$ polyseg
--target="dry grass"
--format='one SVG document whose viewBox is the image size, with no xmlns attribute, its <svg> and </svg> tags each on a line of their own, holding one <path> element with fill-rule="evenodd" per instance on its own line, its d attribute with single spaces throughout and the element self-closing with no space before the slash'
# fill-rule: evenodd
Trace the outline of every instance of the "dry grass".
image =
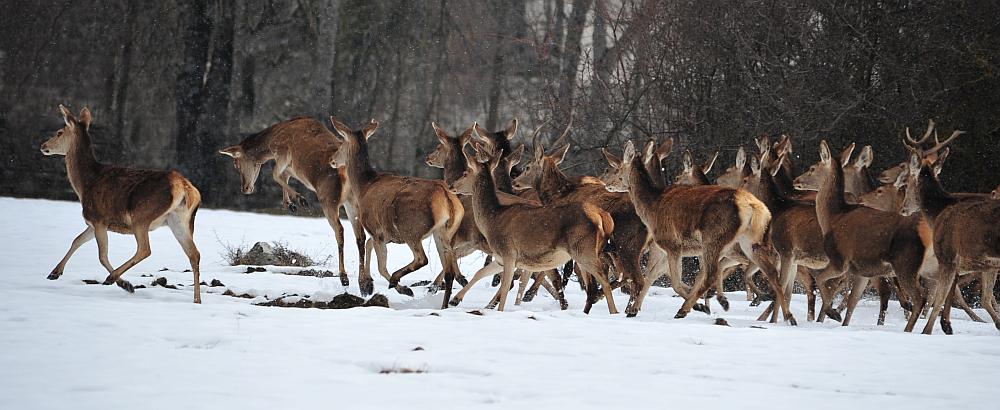
<svg viewBox="0 0 1000 410">
<path fill-rule="evenodd" d="M 264 260 L 250 252 L 252 245 L 248 246 L 244 243 L 236 245 L 219 241 L 224 251 L 220 255 L 230 266 L 253 265 L 264 265 L 287 266 L 304 267 L 326 265 L 333 256 L 328 255 L 320 259 L 312 257 L 289 247 L 285 242 L 276 242 L 270 243 L 273 249 L 273 255 L 276 260 Z"/>
</svg>

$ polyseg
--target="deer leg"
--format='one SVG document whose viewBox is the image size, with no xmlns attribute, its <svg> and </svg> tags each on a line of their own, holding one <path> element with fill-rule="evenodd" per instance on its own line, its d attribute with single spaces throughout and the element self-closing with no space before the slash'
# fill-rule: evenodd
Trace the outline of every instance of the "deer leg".
<svg viewBox="0 0 1000 410">
<path fill-rule="evenodd" d="M 504 311 L 509 290 L 512 286 L 513 277 L 516 266 L 516 257 L 508 257 L 506 256 L 503 258 L 504 262 L 503 271 L 501 284 L 499 290 L 499 298 L 498 311 Z"/>
<path fill-rule="evenodd" d="M 877 323 L 878 327 L 884 325 L 887 310 L 891 293 L 891 289 L 888 278 L 884 277 L 876 279 L 874 285 L 878 293 L 880 300 L 880 307 Z"/>
<path fill-rule="evenodd" d="M 988 313 L 993 321 L 997 329 L 1000 330 L 1000 314 L 998 314 L 996 300 L 993 292 L 996 282 L 997 276 L 997 272 L 989 272 L 987 273 L 981 273 L 981 286 L 982 290 L 981 303 L 983 307 Z"/>
<path fill-rule="evenodd" d="M 799 267 L 796 271 L 796 279 L 802 284 L 807 296 L 807 321 L 815 321 L 815 310 L 816 294 L 815 296 L 816 287 L 815 282 L 810 272 L 803 267 Z"/>
<path fill-rule="evenodd" d="M 960 308 L 975 322 L 985 323 L 986 321 L 979 316 L 975 312 L 968 303 L 961 291 L 962 284 L 956 284 L 956 288 L 954 291 L 954 302 L 956 306 Z M 981 302 L 985 308 L 985 304 L 982 301 L 986 297 L 981 297 Z M 976 275 L 969 275 L 970 278 Z"/>
<path fill-rule="evenodd" d="M 134 293 L 134 287 L 128 282 L 120 278 L 124 272 L 148 257 L 151 253 L 148 235 L 149 235 L 148 226 L 134 226 L 133 232 L 137 243 L 137 249 L 135 255 L 117 268 L 105 279 L 104 284 L 107 285 L 114 283 L 130 293 Z"/>
<path fill-rule="evenodd" d="M 369 241 L 375 253 L 375 259 L 377 264 L 377 268 L 381 276 L 386 279 L 390 283 L 389 287 L 392 288 L 393 286 L 391 283 L 392 279 L 386 267 L 388 257 L 387 252 L 387 246 L 384 242 L 377 241 L 373 238 L 370 238 Z M 370 272 L 368 275 L 368 280 L 371 280 Z M 361 282 L 360 278 L 358 282 Z"/>
<path fill-rule="evenodd" d="M 708 313 L 707 306 L 696 307 L 698 298 L 707 290 L 707 287 L 714 283 L 715 277 L 718 273 L 717 271 L 721 250 L 716 246 L 710 244 L 705 245 L 701 256 L 699 260 L 701 267 L 691 291 L 682 306 L 675 315 L 675 318 L 683 318 L 693 309 Z M 676 276 L 680 276 L 678 272 Z"/>
<path fill-rule="evenodd" d="M 107 227 L 102 225 L 94 225 L 94 233 L 96 241 L 98 245 L 98 250 L 100 263 L 103 265 L 110 275 L 114 270 L 114 268 L 111 264 L 108 257 L 108 242 Z"/>
<path fill-rule="evenodd" d="M 298 209 L 298 205 L 307 206 L 306 199 L 290 186 L 289 181 L 292 176 L 288 169 L 291 161 L 289 156 L 284 158 L 276 158 L 272 173 L 272 178 L 281 186 L 283 193 L 283 205 L 290 213 L 296 213 Z"/>
<path fill-rule="evenodd" d="M 325 202 L 322 202 L 322 209 L 325 217 L 335 233 L 335 238 L 337 243 L 339 276 L 342 286 L 349 286 L 349 279 L 346 273 L 344 258 L 344 228 L 339 218 L 339 206 L 332 207 Z M 361 290 L 362 295 L 366 296 L 371 293 L 371 288 L 368 294 Z"/>
<path fill-rule="evenodd" d="M 744 281 L 748 288 L 747 300 L 751 302 L 749 306 L 759 306 L 761 302 L 761 298 L 766 294 L 759 286 L 758 288 L 755 278 L 756 273 L 760 272 L 760 268 L 752 264 L 746 266 L 747 269 L 743 271 L 744 277 Z"/>
<path fill-rule="evenodd" d="M 923 291 L 919 278 L 916 274 L 912 275 L 899 275 L 897 271 L 897 279 L 899 284 L 898 289 L 900 294 L 905 294 L 905 298 L 910 301 L 911 310 L 904 331 L 911 332 L 920 316 L 920 311 L 922 311 L 927 301 Z"/>
<path fill-rule="evenodd" d="M 626 317 L 634 317 L 641 310 L 645 297 L 647 296 L 652 284 L 664 274 L 663 270 L 670 270 L 673 262 L 667 262 L 676 260 L 676 265 L 680 266 L 680 258 L 675 254 L 666 252 L 655 244 L 649 246 L 647 269 L 644 275 L 640 275 L 636 280 L 641 280 L 641 283 L 635 283 L 634 288 L 630 296 L 630 300 L 629 305 L 626 309 Z M 675 292 L 679 289 L 675 287 Z"/>
<path fill-rule="evenodd" d="M 769 246 L 750 243 L 744 239 L 738 242 L 740 247 L 747 256 L 750 257 L 752 262 L 757 265 L 764 274 L 764 278 L 773 291 L 776 304 L 774 310 L 776 311 L 779 307 L 784 311 L 783 318 L 790 326 L 797 326 L 797 322 L 792 313 L 790 307 L 790 297 L 785 297 L 785 286 L 780 283 L 780 274 L 774 262 L 778 257 L 777 252 Z M 777 323 L 776 314 L 772 319 L 772 323 Z"/>
<path fill-rule="evenodd" d="M 846 272 L 835 268 L 831 263 L 826 266 L 815 279 L 816 284 L 819 288 L 822 302 L 821 309 L 817 316 L 817 322 L 823 323 L 826 316 L 838 321 L 841 320 L 839 313 L 832 308 L 832 300 L 839 290 L 839 281 L 835 284 L 838 288 L 832 288 L 827 282 L 832 279 L 842 277 Z"/>
<path fill-rule="evenodd" d="M 494 259 L 488 264 L 476 272 L 471 279 L 449 302 L 451 306 L 458 306 L 464 298 L 465 294 L 479 281 L 486 277 L 501 271 L 503 269 L 498 260 Z"/>
<path fill-rule="evenodd" d="M 515 305 L 520 306 L 523 299 L 524 294 L 527 289 L 529 280 L 531 279 L 531 274 L 523 270 L 519 279 L 518 291 L 515 300 Z"/>
<path fill-rule="evenodd" d="M 413 297 L 413 292 L 407 287 L 399 284 L 399 281 L 406 275 L 427 265 L 428 260 L 421 241 L 418 240 L 407 244 L 415 258 L 409 264 L 395 271 L 391 276 L 389 280 L 389 287 L 396 289 L 399 293 Z M 384 263 L 380 254 L 380 264 Z M 442 263 L 448 263 L 443 260 Z"/>
<path fill-rule="evenodd" d="M 170 215 L 166 221 L 168 226 L 188 258 L 192 269 L 194 284 L 194 303 L 201 303 L 200 274 L 200 254 L 193 240 L 193 236 L 189 229 L 193 224 L 194 215 L 188 215 L 187 221 L 183 220 L 181 216 L 175 213 Z"/>
<path fill-rule="evenodd" d="M 46 279 L 53 280 L 58 279 L 63 273 L 65 266 L 71 257 L 79 247 L 93 239 L 94 239 L 94 229 L 92 226 L 88 225 L 86 229 L 75 238 L 72 243 L 70 248 L 63 258 L 51 272 Z"/>
<path fill-rule="evenodd" d="M 848 326 L 856 306 L 867 288 L 870 280 L 869 278 L 861 275 L 855 275 L 855 276 L 851 290 L 849 294 L 848 301 L 847 312 L 842 323 L 842 326 Z"/>
<path fill-rule="evenodd" d="M 537 294 L 538 290 L 543 284 L 547 285 L 548 276 L 553 271 L 551 270 L 544 272 L 542 272 L 536 275 L 532 284 L 527 290 L 523 296 L 523 301 L 528 302 L 532 301 Z"/>
<path fill-rule="evenodd" d="M 953 286 L 949 286 L 940 318 L 942 330 L 946 335 L 953 335 L 953 330 L 950 318 L 955 296 L 956 293 L 961 294 L 958 281 L 960 277 L 956 275 Z"/>
<path fill-rule="evenodd" d="M 945 303 L 951 303 L 948 299 L 948 295 L 955 286 L 957 278 L 955 265 L 948 263 L 939 263 L 940 270 L 931 294 L 933 295 L 931 310 L 927 318 L 927 322 L 922 332 L 927 335 L 932 334 L 934 325 Z"/>
</svg>

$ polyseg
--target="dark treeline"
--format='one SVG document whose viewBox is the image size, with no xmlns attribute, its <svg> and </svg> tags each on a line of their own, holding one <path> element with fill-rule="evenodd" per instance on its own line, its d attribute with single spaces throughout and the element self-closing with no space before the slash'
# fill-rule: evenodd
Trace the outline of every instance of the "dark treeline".
<svg viewBox="0 0 1000 410">
<path fill-rule="evenodd" d="M 98 157 L 105 161 L 149 167 L 180 169 L 200 187 L 209 206 L 241 208 L 279 207 L 281 191 L 264 175 L 255 196 L 241 196 L 231 163 L 215 151 L 275 122 L 303 114 L 323 119 L 332 114 L 354 126 L 374 117 L 384 124 L 372 142 L 378 168 L 426 177 L 440 175 L 422 162 L 435 143 L 431 120 L 454 132 L 478 121 L 495 129 L 518 117 L 524 143 L 534 126 L 551 119 L 544 136 L 551 139 L 572 119 L 574 149 L 565 165 L 571 173 L 598 173 L 605 167 L 598 150 L 608 145 L 618 152 L 624 140 L 673 137 L 701 158 L 720 148 L 722 165 L 732 162 L 736 148 L 760 134 L 793 136 L 799 168 L 817 158 L 816 141 L 826 137 L 837 147 L 853 141 L 874 146 L 877 169 L 904 159 L 900 138 L 907 125 L 920 132 L 931 117 L 945 130 L 966 129 L 945 169 L 945 184 L 955 190 L 986 191 L 996 186 L 1000 169 L 1000 3 L 992 1 L 791 1 L 511 0 L 507 1 L 433 0 L 414 2 L 363 0 L 235 1 L 149 0 L 46 1 L 8 0 L 0 17 L 0 159 L 0 194 L 73 199 L 62 160 L 41 157 L 37 146 L 59 126 L 58 103 L 93 109 Z"/>
</svg>

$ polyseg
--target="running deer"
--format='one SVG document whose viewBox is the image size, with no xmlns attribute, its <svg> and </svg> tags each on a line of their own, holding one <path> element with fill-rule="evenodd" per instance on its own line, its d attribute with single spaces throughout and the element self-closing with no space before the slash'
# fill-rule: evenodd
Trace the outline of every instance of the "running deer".
<svg viewBox="0 0 1000 410">
<path fill-rule="evenodd" d="M 601 257 L 608 239 L 615 229 L 611 215 L 592 205 L 575 203 L 563 203 L 545 206 L 523 203 L 502 205 L 496 194 L 496 186 L 491 175 L 504 156 L 503 152 L 495 152 L 490 144 L 473 142 L 476 153 L 475 159 L 467 157 L 468 170 L 455 184 L 456 191 L 473 194 L 472 211 L 479 229 L 486 238 L 494 257 L 493 263 L 477 272 L 467 285 L 451 301 L 456 306 L 472 286 L 484 277 L 502 271 L 498 310 L 504 310 L 507 293 L 511 286 L 514 271 L 519 268 L 529 272 L 542 272 L 562 266 L 571 259 L 576 261 L 582 271 L 594 276 L 603 287 L 611 314 L 617 313 L 610 290 L 606 267 Z"/>
<path fill-rule="evenodd" d="M 272 178 L 283 188 L 283 206 L 291 212 L 297 212 L 298 206 L 307 206 L 305 198 L 288 185 L 291 178 L 298 180 L 308 189 L 315 192 L 325 217 L 335 233 L 338 250 L 339 277 L 343 286 L 349 286 L 349 281 L 344 264 L 344 229 L 340 220 L 340 208 L 343 204 L 350 220 L 354 221 L 355 207 L 344 203 L 344 187 L 347 182 L 343 169 L 332 169 L 328 166 L 329 158 L 341 144 L 334 134 L 319 121 L 308 117 L 297 117 L 273 125 L 246 138 L 238 144 L 221 149 L 220 154 L 232 157 L 235 170 L 240 174 L 243 193 L 248 195 L 255 192 L 256 182 L 263 164 L 274 160 Z M 365 233 L 359 225 L 352 224 L 359 254 L 364 250 Z M 369 280 L 359 280 L 359 288 L 362 295 L 373 294 L 373 281 Z"/>
<path fill-rule="evenodd" d="M 440 260 L 445 269 L 445 297 L 441 306 L 446 309 L 454 279 L 459 273 L 454 245 L 454 237 L 462 221 L 464 209 L 458 198 L 443 181 L 403 176 L 375 171 L 369 160 L 368 140 L 378 128 L 378 123 L 373 120 L 356 132 L 333 117 L 329 119 L 335 131 L 344 140 L 328 161 L 330 167 L 344 167 L 348 183 L 346 191 L 349 201 L 357 205 L 356 223 L 360 224 L 372 237 L 366 244 L 360 277 L 370 281 L 371 250 L 375 249 L 380 274 L 388 280 L 389 286 L 400 293 L 412 296 L 413 291 L 398 283 L 404 276 L 428 264 L 428 260 L 422 244 L 423 239 L 433 235 Z M 388 256 L 387 243 L 403 243 L 409 247 L 414 257 L 413 261 L 389 275 L 386 266 Z"/>
<path fill-rule="evenodd" d="M 973 273 L 983 274 L 983 292 L 993 292 L 996 271 L 1000 269 L 1000 223 L 1000 202 L 983 199 L 963 200 L 947 192 L 940 183 L 933 169 L 940 166 L 941 158 L 932 158 L 935 154 L 964 132 L 955 130 L 949 138 L 928 150 L 923 149 L 912 141 L 904 141 L 912 153 L 908 164 L 906 188 L 902 209 L 904 216 L 921 212 L 930 224 L 933 232 L 933 244 L 938 263 L 939 272 L 932 296 L 932 308 L 922 333 L 931 334 L 935 321 L 945 303 L 950 305 L 958 275 Z M 987 302 L 984 297 L 983 306 L 990 315 L 998 329 L 1000 329 L 1000 316 L 992 302 Z M 941 324 L 946 333 L 951 333 L 950 322 Z M 928 127 L 928 134 L 935 126 L 931 120 Z"/>
<path fill-rule="evenodd" d="M 95 157 L 89 130 L 92 123 L 92 112 L 85 106 L 76 117 L 64 105 L 58 105 L 66 125 L 40 147 L 45 156 L 64 155 L 68 179 L 82 206 L 87 228 L 75 238 L 68 252 L 47 277 L 51 280 L 58 279 L 62 274 L 66 264 L 76 250 L 91 239 L 97 239 L 100 262 L 109 273 L 104 285 L 115 283 L 130 293 L 134 292 L 134 287 L 121 276 L 129 269 L 151 255 L 149 232 L 165 224 L 169 227 L 188 258 L 192 269 L 194 282 L 194 303 L 201 303 L 200 286 L 200 254 L 193 240 L 195 216 L 200 205 L 200 193 L 192 183 L 178 172 L 135 169 L 99 163 Z M 138 246 L 135 255 L 117 268 L 113 268 L 108 258 L 108 230 L 118 233 L 134 235 Z"/>
<path fill-rule="evenodd" d="M 845 157 L 835 161 L 825 140 L 820 143 L 820 163 L 811 169 L 810 178 L 819 177 L 820 187 L 816 200 L 816 218 L 823 234 L 825 251 L 829 263 L 816 279 L 821 291 L 823 302 L 822 312 L 830 313 L 833 294 L 825 283 L 830 279 L 842 277 L 850 273 L 853 283 L 847 305 L 847 313 L 842 322 L 844 326 L 848 325 L 856 305 L 867 286 L 870 278 L 895 275 L 898 281 L 901 297 L 911 301 L 914 306 L 913 312 L 919 312 L 926 302 L 919 278 L 919 272 L 927 253 L 928 232 L 921 230 L 916 220 L 904 218 L 897 213 L 881 211 L 858 205 L 849 205 L 845 199 Z M 911 314 L 906 329 L 911 329 L 920 314 Z M 801 186 L 801 175 L 795 182 Z"/>
<path fill-rule="evenodd" d="M 470 127 L 457 137 L 452 137 L 435 123 L 431 123 L 440 144 L 426 157 L 426 163 L 430 166 L 444 169 L 444 182 L 452 186 L 468 169 L 463 149 L 473 137 L 474 127 Z M 461 258 L 477 250 L 489 255 L 491 251 L 485 238 L 476 226 L 472 208 L 472 195 L 458 195 L 466 211 L 461 224 L 454 238 L 454 245 L 457 257 Z M 559 302 L 563 311 L 568 307 L 557 271 L 553 277 L 552 270 L 536 277 L 531 291 L 537 292 L 538 286 L 543 286 Z M 523 151 L 523 144 L 499 166 L 493 176 L 495 180 L 500 179 L 510 180 L 509 170 L 519 162 Z M 531 201 L 499 190 L 497 194 L 503 204 Z M 523 284 L 518 293 L 515 304 L 520 305 L 521 300 L 530 301 L 531 297 L 526 296 Z M 492 257 L 488 256 L 486 264 L 490 263 Z M 527 280 L 528 276 L 524 275 L 522 281 Z M 443 271 L 438 278 L 443 278 Z M 468 282 L 460 283 L 464 286 Z"/>
<path fill-rule="evenodd" d="M 640 261 L 646 245 L 647 229 L 636 213 L 628 194 L 608 192 L 604 184 L 598 179 L 590 177 L 569 177 L 559 169 L 559 164 L 563 161 L 568 145 L 556 149 L 554 153 L 546 154 L 543 146 L 537 139 L 533 139 L 533 159 L 525 168 L 524 172 L 515 181 L 515 187 L 530 184 L 535 190 L 546 205 L 568 202 L 572 203 L 591 204 L 609 213 L 613 220 L 615 228 L 610 238 L 610 244 L 607 248 L 611 261 L 618 275 L 619 282 L 631 281 L 634 289 L 647 290 L 652 281 L 645 281 L 640 266 Z M 638 312 L 635 302 L 637 292 L 631 292 L 630 301 L 626 309 L 626 316 L 635 317 Z M 597 298 L 596 285 L 588 282 L 588 297 Z M 669 145 L 665 151 L 669 153 Z"/>
<path fill-rule="evenodd" d="M 629 141 L 626 145 L 622 163 L 612 174 L 607 188 L 611 191 L 628 192 L 637 213 L 649 231 L 653 242 L 665 255 L 667 268 L 678 272 L 682 256 L 699 256 L 701 268 L 693 288 L 675 317 L 683 318 L 695 307 L 698 299 L 716 280 L 721 271 L 720 260 L 737 246 L 755 263 L 761 267 L 772 287 L 776 289 L 777 272 L 771 261 L 774 257 L 764 240 L 772 216 L 765 205 L 745 190 L 708 185 L 702 186 L 675 185 L 661 190 L 653 186 L 648 173 L 636 153 L 633 143 Z M 785 319 L 794 325 L 795 321 L 780 291 L 775 297 L 785 309 Z M 636 303 L 639 310 L 645 295 L 639 294 Z"/>
</svg>

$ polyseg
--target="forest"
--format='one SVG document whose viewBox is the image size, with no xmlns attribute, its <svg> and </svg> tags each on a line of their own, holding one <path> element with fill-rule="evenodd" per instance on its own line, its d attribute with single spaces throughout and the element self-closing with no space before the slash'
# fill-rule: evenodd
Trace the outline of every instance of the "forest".
<svg viewBox="0 0 1000 410">
<path fill-rule="evenodd" d="M 907 126 L 919 133 L 932 118 L 944 132 L 963 130 L 941 179 L 952 191 L 989 192 L 1000 172 L 1000 3 L 989 1 L 885 1 L 507 0 L 433 0 L 413 2 L 383 0 L 209 1 L 185 0 L 8 0 L 0 17 L 0 196 L 75 199 L 62 161 L 41 156 L 38 146 L 62 124 L 57 104 L 93 110 L 96 154 L 104 162 L 184 172 L 200 189 L 206 206 L 239 209 L 278 208 L 281 189 L 264 181 L 255 195 L 243 195 L 230 160 L 217 151 L 279 121 L 302 115 L 324 120 L 331 114 L 355 127 L 375 117 L 383 126 L 372 140 L 372 157 L 377 169 L 427 177 L 441 176 L 423 160 L 437 143 L 430 122 L 456 133 L 477 121 L 488 129 L 504 128 L 516 117 L 522 144 L 543 122 L 542 141 L 551 141 L 570 124 L 571 160 L 562 167 L 572 174 L 600 174 L 605 167 L 600 148 L 619 150 L 626 140 L 676 139 L 675 152 L 690 150 L 701 160 L 720 150 L 718 170 L 731 164 L 740 145 L 750 148 L 756 135 L 789 136 L 795 141 L 794 165 L 800 169 L 815 161 L 820 138 L 840 147 L 849 142 L 873 146 L 876 171 L 905 159 L 901 139 Z M 667 161 L 679 167 L 679 154 Z"/>
</svg>

